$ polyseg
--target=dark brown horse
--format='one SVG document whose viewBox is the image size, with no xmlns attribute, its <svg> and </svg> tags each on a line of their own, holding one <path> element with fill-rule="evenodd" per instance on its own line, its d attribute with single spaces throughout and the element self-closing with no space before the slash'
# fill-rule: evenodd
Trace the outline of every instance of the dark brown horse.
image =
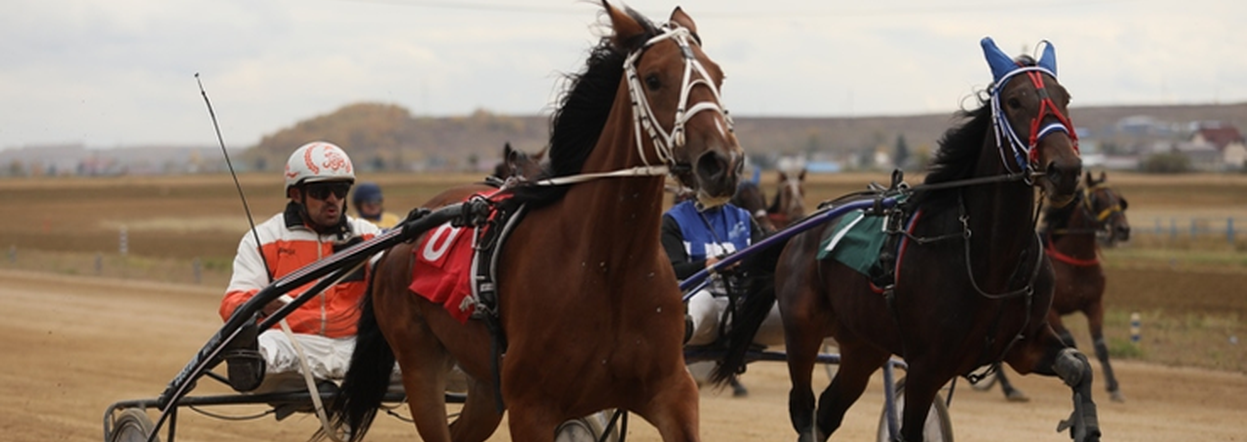
<svg viewBox="0 0 1247 442">
<path fill-rule="evenodd" d="M 1076 441 L 1098 441 L 1099 429 L 1091 389 L 1091 372 L 1085 355 L 1065 346 L 1044 320 L 1053 294 L 1053 273 L 1033 226 L 1037 186 L 1050 203 L 1063 206 L 1075 196 L 1081 168 L 1074 129 L 1067 116 L 1068 92 L 1056 81 L 1055 54 L 1050 45 L 1038 62 L 1028 58 L 1015 63 L 986 38 L 981 42 L 996 80 L 980 108 L 965 112 L 966 122 L 947 131 L 926 181 L 889 217 L 904 222 L 897 226 L 899 258 L 880 292 L 870 277 L 834 259 L 816 259 L 835 222 L 793 237 L 780 254 L 775 272 L 775 292 L 783 318 L 790 380 L 789 414 L 802 441 L 824 440 L 839 427 L 847 410 L 862 394 L 872 374 L 895 354 L 908 363 L 900 441 L 923 441 L 923 423 L 939 389 L 955 377 L 970 375 L 979 367 L 1002 359 L 1021 372 L 1058 376 L 1073 389 L 1075 410 L 1069 421 Z M 837 339 L 842 361 L 830 386 L 819 397 L 816 410 L 810 379 L 817 355 L 827 335 Z M 746 337 L 757 324 L 755 301 L 748 300 L 738 329 Z M 743 368 L 743 360 L 728 358 L 716 374 L 720 380 Z M 748 344 L 749 339 L 732 339 L 733 350 Z"/>
<path fill-rule="evenodd" d="M 802 160 L 784 159 L 778 164 L 778 183 L 775 196 L 767 210 L 771 222 L 777 229 L 781 229 L 801 219 L 806 213 L 804 202 L 805 193 L 804 184 L 806 169 Z"/>
<path fill-rule="evenodd" d="M 521 150 L 515 149 L 509 143 L 505 143 L 501 161 L 496 164 L 493 174 L 494 177 L 504 180 L 511 177 L 532 178 L 538 176 L 542 170 L 542 163 L 547 151 L 544 149 L 536 153 L 529 153 Z"/>
<path fill-rule="evenodd" d="M 654 425 L 665 441 L 698 441 L 698 392 L 683 359 L 684 310 L 675 275 L 658 241 L 665 175 L 671 171 L 706 204 L 722 204 L 735 192 L 738 169 L 744 157 L 718 93 L 724 73 L 702 51 L 694 22 L 678 7 L 665 25 L 657 26 L 630 9 L 621 10 L 603 2 L 614 32 L 592 51 L 584 71 L 572 78 L 553 119 L 549 153 L 550 175 L 529 186 L 517 186 L 505 204 L 527 206 L 527 214 L 500 246 L 497 268 L 497 324 L 505 341 L 495 341 L 485 319 L 460 322 L 441 306 L 409 291 L 417 241 L 391 248 L 377 263 L 373 287 L 363 307 L 355 355 L 333 410 L 338 428 L 346 427 L 352 441 L 361 440 L 376 412 L 395 359 L 400 366 L 411 412 L 423 441 L 480 441 L 492 434 L 502 417 L 500 407 L 508 409 L 511 439 L 519 441 L 552 441 L 559 423 L 611 407 L 631 411 Z M 456 362 L 472 379 L 461 416 L 448 427 L 444 398 L 446 371 Z M 452 202 L 482 187 L 451 190 L 428 205 Z"/>
<path fill-rule="evenodd" d="M 1125 401 L 1110 364 L 1108 348 L 1103 336 L 1105 277 L 1100 261 L 1099 243 L 1103 242 L 1111 247 L 1119 241 L 1128 241 L 1131 229 L 1125 214 L 1127 202 L 1118 192 L 1107 184 L 1103 171 L 1097 181 L 1088 171 L 1082 191 L 1073 203 L 1065 207 L 1048 209 L 1044 215 L 1045 227 L 1041 233 L 1045 239 L 1046 252 L 1052 263 L 1057 283 L 1048 322 L 1067 345 L 1076 346 L 1072 334 L 1063 325 L 1060 317 L 1081 311 L 1087 319 L 1095 353 L 1102 366 L 1106 388 L 1112 400 L 1119 402 Z M 1011 400 L 1026 400 L 1026 395 L 1011 385 L 1003 372 L 999 372 L 998 377 L 1005 394 Z"/>
<path fill-rule="evenodd" d="M 736 192 L 730 200 L 731 204 L 746 210 L 750 213 L 755 222 L 767 233 L 773 232 L 777 230 L 777 226 L 773 224 L 771 218 L 768 216 L 766 199 L 764 194 L 757 182 L 750 180 L 744 180 L 739 183 Z"/>
</svg>

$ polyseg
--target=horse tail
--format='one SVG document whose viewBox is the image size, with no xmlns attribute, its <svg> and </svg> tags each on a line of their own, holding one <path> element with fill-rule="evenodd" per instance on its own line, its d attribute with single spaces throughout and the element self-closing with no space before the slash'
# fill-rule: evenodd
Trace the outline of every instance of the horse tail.
<svg viewBox="0 0 1247 442">
<path fill-rule="evenodd" d="M 356 342 L 348 369 L 337 396 L 330 406 L 328 412 L 335 428 L 346 428 L 351 442 L 360 441 L 370 427 L 388 389 L 395 361 L 395 357 L 380 329 L 376 318 L 373 297 L 377 269 L 384 260 L 384 256 L 373 268 L 366 293 L 361 302 L 361 311 L 357 329 Z M 323 429 L 312 438 L 319 441 L 325 438 Z"/>
<path fill-rule="evenodd" d="M 722 386 L 744 370 L 747 362 L 748 352 L 753 344 L 753 339 L 761 325 L 768 316 L 776 300 L 775 287 L 775 270 L 780 255 L 789 240 L 785 239 L 750 256 L 741 261 L 740 269 L 746 276 L 747 283 L 743 301 L 732 318 L 732 327 L 726 332 L 727 350 L 711 375 L 711 383 Z"/>
</svg>

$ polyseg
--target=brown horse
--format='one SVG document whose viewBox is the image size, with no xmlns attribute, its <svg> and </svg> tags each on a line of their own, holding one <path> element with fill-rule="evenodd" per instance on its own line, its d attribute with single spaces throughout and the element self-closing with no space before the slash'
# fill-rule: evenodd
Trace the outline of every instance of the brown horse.
<svg viewBox="0 0 1247 442">
<path fill-rule="evenodd" d="M 776 194 L 767 210 L 768 216 L 775 227 L 781 229 L 805 216 L 804 198 L 805 194 L 804 183 L 806 172 L 803 160 L 785 159 L 780 161 L 778 168 L 778 186 L 776 190 Z"/>
<path fill-rule="evenodd" d="M 1114 402 L 1123 402 L 1124 398 L 1110 364 L 1108 348 L 1103 336 L 1105 277 L 1100 261 L 1099 243 L 1103 242 L 1111 247 L 1119 241 L 1128 241 L 1131 229 L 1125 214 L 1127 202 L 1118 192 L 1107 184 L 1105 175 L 1102 171 L 1098 180 L 1087 172 L 1083 189 L 1073 203 L 1065 207 L 1048 209 L 1044 215 L 1045 227 L 1041 233 L 1045 239 L 1046 252 L 1052 263 L 1057 283 L 1052 305 L 1047 318 L 1048 322 L 1067 345 L 1076 346 L 1073 336 L 1063 324 L 1060 317 L 1081 311 L 1087 319 L 1095 353 L 1102 366 L 1106 388 Z M 1026 400 L 1025 394 L 1013 387 L 1003 372 L 998 372 L 998 379 L 1007 398 L 1014 401 Z"/>
<path fill-rule="evenodd" d="M 895 222 L 899 257 L 888 279 L 873 279 L 837 260 L 816 258 L 835 222 L 794 236 L 779 255 L 775 273 L 775 292 L 783 318 L 790 380 L 789 414 L 802 441 L 824 440 L 840 426 L 847 410 L 861 396 L 872 374 L 894 354 L 908 363 L 900 441 L 923 441 L 923 426 L 938 390 L 955 377 L 970 375 L 977 368 L 1002 359 L 1020 372 L 1059 376 L 1073 389 L 1075 410 L 1070 420 L 1072 437 L 1081 442 L 1099 440 L 1099 429 L 1091 391 L 1091 373 L 1086 357 L 1065 345 L 1044 321 L 1053 294 L 1053 273 L 1034 229 L 1035 186 L 1055 205 L 1064 205 L 1075 196 L 1081 168 L 1074 129 L 1067 116 L 1068 93 L 1055 79 L 1055 53 L 1049 45 L 1041 60 L 1021 59 L 1017 64 L 986 38 L 981 42 L 996 80 L 980 108 L 965 112 L 967 122 L 946 132 L 928 178 L 888 218 Z M 819 351 L 827 335 L 837 339 L 842 361 L 830 386 L 820 395 L 816 412 L 810 377 Z M 772 300 L 758 295 L 748 300 L 736 331 L 747 338 Z M 743 359 L 727 358 L 716 373 L 718 381 L 743 368 Z M 739 352 L 750 339 L 731 339 L 732 350 Z"/>
<path fill-rule="evenodd" d="M 631 9 L 620 10 L 602 1 L 614 32 L 592 51 L 584 71 L 572 78 L 553 118 L 549 156 L 550 174 L 531 185 L 514 187 L 504 205 L 527 207 L 525 216 L 501 245 L 497 263 L 497 317 L 461 323 L 440 305 L 411 292 L 413 251 L 422 240 L 393 247 L 377 262 L 373 288 L 363 307 L 355 355 L 333 410 L 338 430 L 345 426 L 352 441 L 361 440 L 374 416 L 394 360 L 398 361 L 415 425 L 424 441 L 477 441 L 486 439 L 499 424 L 503 405 L 509 412 L 510 436 L 517 441 L 553 440 L 559 423 L 611 407 L 634 412 L 655 426 L 665 441 L 698 441 L 698 392 L 683 360 L 684 308 L 674 273 L 658 241 L 665 175 L 670 171 L 709 205 L 725 203 L 736 188 L 737 173 L 744 156 L 720 101 L 721 69 L 703 53 L 694 22 L 678 7 L 665 25 L 656 26 Z M 456 362 L 472 379 L 462 414 L 449 426 L 443 397 L 447 369 Z M 450 190 L 429 206 L 457 200 L 482 187 Z M 500 335 L 491 334 L 490 323 L 497 324 Z"/>
</svg>

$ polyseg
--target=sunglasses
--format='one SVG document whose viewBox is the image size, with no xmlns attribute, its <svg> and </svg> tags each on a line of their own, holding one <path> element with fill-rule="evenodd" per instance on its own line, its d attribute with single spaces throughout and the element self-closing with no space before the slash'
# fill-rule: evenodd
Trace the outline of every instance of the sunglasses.
<svg viewBox="0 0 1247 442">
<path fill-rule="evenodd" d="M 340 200 L 345 198 L 349 191 L 351 185 L 347 183 L 313 183 L 305 186 L 305 191 L 307 196 L 318 200 L 326 200 L 330 194 L 334 195 Z"/>
</svg>

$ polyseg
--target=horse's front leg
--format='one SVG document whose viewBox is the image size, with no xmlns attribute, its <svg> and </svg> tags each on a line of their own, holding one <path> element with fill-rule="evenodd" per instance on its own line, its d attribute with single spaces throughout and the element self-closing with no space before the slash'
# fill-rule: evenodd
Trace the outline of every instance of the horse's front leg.
<svg viewBox="0 0 1247 442">
<path fill-rule="evenodd" d="M 1101 435 L 1096 407 L 1092 397 L 1092 371 L 1087 357 L 1076 349 L 1066 347 L 1050 328 L 1045 327 L 1037 339 L 1024 341 L 1022 345 L 1010 352 L 1006 361 L 1021 374 L 1035 373 L 1059 377 L 1072 389 L 1074 410 L 1069 418 L 1058 425 L 1058 432 L 1069 428 L 1072 439 L 1077 442 L 1098 442 Z"/>
<path fill-rule="evenodd" d="M 1087 317 L 1090 331 L 1092 336 L 1094 349 L 1097 359 L 1100 361 L 1105 377 L 1106 388 L 1110 395 L 1111 400 L 1115 402 L 1124 402 L 1124 397 L 1120 391 L 1118 382 L 1115 376 L 1109 360 L 1109 351 L 1103 335 L 1103 320 L 1104 310 L 1102 304 L 1097 304 L 1087 309 L 1085 313 Z"/>
</svg>

